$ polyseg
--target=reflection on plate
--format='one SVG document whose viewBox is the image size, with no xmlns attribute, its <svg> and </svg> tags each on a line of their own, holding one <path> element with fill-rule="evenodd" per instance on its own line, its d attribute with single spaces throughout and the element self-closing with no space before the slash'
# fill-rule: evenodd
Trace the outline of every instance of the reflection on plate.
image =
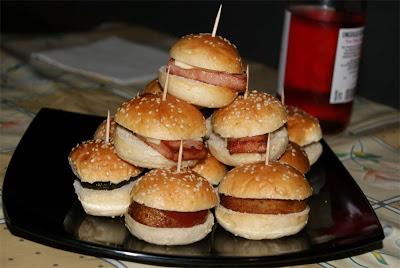
<svg viewBox="0 0 400 268">
<path fill-rule="evenodd" d="M 307 176 L 314 189 L 313 195 L 310 199 L 310 219 L 305 229 L 297 235 L 276 240 L 251 241 L 233 236 L 216 224 L 212 232 L 203 240 L 187 246 L 158 246 L 149 244 L 130 235 L 125 227 L 122 218 L 106 218 L 89 216 L 84 213 L 76 196 L 72 185 L 74 177 L 67 160 L 67 156 L 72 147 L 79 142 L 91 138 L 93 133 L 103 118 L 47 109 L 42 109 L 35 118 L 26 132 L 12 158 L 7 171 L 3 185 L 3 203 L 6 220 L 9 229 L 13 234 L 48 245 L 81 253 L 147 263 L 177 266 L 225 266 L 240 265 L 244 266 L 261 265 L 271 267 L 325 261 L 363 253 L 382 246 L 383 233 L 379 222 L 370 205 L 360 189 L 327 145 L 323 141 L 324 153 Z"/>
</svg>

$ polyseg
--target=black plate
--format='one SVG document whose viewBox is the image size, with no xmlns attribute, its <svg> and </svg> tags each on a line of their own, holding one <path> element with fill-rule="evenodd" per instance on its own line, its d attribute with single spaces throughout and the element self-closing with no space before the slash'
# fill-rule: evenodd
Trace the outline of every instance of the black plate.
<svg viewBox="0 0 400 268">
<path fill-rule="evenodd" d="M 71 148 L 79 142 L 91 138 L 94 131 L 103 118 L 48 109 L 42 109 L 32 122 L 18 146 L 8 167 L 3 186 L 3 204 L 7 226 L 13 234 L 54 247 L 86 254 L 160 265 L 189 266 L 250 266 L 255 265 L 278 266 L 320 262 L 359 254 L 382 247 L 383 231 L 374 211 L 358 186 L 325 142 L 322 142 L 324 153 L 307 176 L 314 188 L 314 193 L 310 200 L 311 209 L 309 222 L 304 230 L 297 235 L 275 240 L 252 241 L 236 237 L 225 231 L 216 224 L 212 233 L 203 240 L 189 246 L 155 246 L 139 240 L 130 235 L 123 225 L 123 220 L 89 216 L 84 213 L 77 199 L 72 185 L 74 176 L 70 169 L 67 158 Z"/>
</svg>

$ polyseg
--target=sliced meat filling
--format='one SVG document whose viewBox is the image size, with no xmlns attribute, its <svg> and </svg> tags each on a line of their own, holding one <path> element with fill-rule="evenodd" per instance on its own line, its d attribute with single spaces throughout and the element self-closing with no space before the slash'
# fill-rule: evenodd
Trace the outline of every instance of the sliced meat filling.
<svg viewBox="0 0 400 268">
<path fill-rule="evenodd" d="M 177 162 L 179 153 L 180 141 L 170 141 L 162 140 L 157 144 L 148 140 L 144 137 L 136 134 L 136 136 L 148 145 L 157 151 L 166 158 L 173 161 Z M 204 159 L 207 155 L 207 150 L 205 146 L 202 141 L 190 140 L 183 140 L 183 147 L 182 160 L 199 160 Z"/>
<path fill-rule="evenodd" d="M 258 199 L 242 198 L 238 198 L 226 195 L 220 194 L 220 204 L 226 208 L 239 212 L 245 213 L 262 214 L 287 214 L 291 213 L 300 212 L 306 209 L 307 205 L 307 200 L 289 200 L 267 199 Z"/>
<path fill-rule="evenodd" d="M 203 210 L 195 212 L 181 212 L 162 210 L 153 208 L 140 204 L 136 202 L 132 202 L 128 209 L 128 214 L 136 221 L 142 224 L 153 227 L 166 228 L 185 228 L 192 227 L 196 225 L 203 224 L 207 219 L 208 214 L 208 210 Z"/>
<path fill-rule="evenodd" d="M 227 141 L 227 150 L 228 148 L 230 154 L 241 153 L 264 153 L 266 152 L 267 144 L 268 134 L 263 134 L 265 135 L 259 135 L 250 137 L 236 138 L 228 138 Z"/>
<path fill-rule="evenodd" d="M 234 74 L 223 72 L 215 71 L 199 68 L 185 69 L 175 65 L 175 60 L 171 58 L 168 63 L 169 72 L 171 74 L 202 82 L 213 85 L 218 86 L 229 88 L 235 91 L 239 91 L 240 92 L 245 90 L 247 77 L 245 73 L 241 74 Z"/>
</svg>

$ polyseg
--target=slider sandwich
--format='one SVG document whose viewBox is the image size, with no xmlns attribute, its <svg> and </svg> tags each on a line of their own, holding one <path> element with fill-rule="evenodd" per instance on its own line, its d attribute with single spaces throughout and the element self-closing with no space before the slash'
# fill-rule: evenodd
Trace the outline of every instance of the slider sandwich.
<svg viewBox="0 0 400 268">
<path fill-rule="evenodd" d="M 221 182 L 218 188 L 220 200 L 220 205 L 216 208 L 215 215 L 218 222 L 224 229 L 238 236 L 245 238 L 254 240 L 267 239 L 273 239 L 294 234 L 300 231 L 306 224 L 308 220 L 309 208 L 306 200 L 312 195 L 312 189 L 305 177 L 297 170 L 287 165 L 276 162 L 270 162 L 267 166 L 263 163 L 241 165 L 231 170 Z"/>
<path fill-rule="evenodd" d="M 130 232 L 138 238 L 150 243 L 161 245 L 183 245 L 193 243 L 202 239 L 210 232 L 214 223 L 214 216 L 209 210 L 217 205 L 218 198 L 213 188 L 209 182 L 189 169 L 178 171 L 170 169 L 153 169 L 139 179 L 132 190 L 131 195 L 131 203 L 125 217 L 125 223 Z"/>
<path fill-rule="evenodd" d="M 278 159 L 286 149 L 288 142 L 287 131 L 285 125 L 287 118 L 286 112 L 281 102 L 269 94 L 255 91 L 249 93 L 246 99 L 242 96 L 238 96 L 231 104 L 214 112 L 211 119 L 212 131 L 208 140 L 208 147 L 212 155 L 216 157 L 221 162 L 230 166 L 237 166 L 243 164 L 261 162 L 265 160 L 265 154 L 267 146 L 268 135 L 270 135 L 270 150 L 269 159 L 274 160 Z"/>
<path fill-rule="evenodd" d="M 322 153 L 322 144 L 319 142 L 322 138 L 322 132 L 319 123 L 318 119 L 312 116 L 303 110 L 299 108 L 292 106 L 285 106 L 288 114 L 288 120 L 287 124 L 289 140 L 292 142 L 297 144 L 302 147 L 306 153 L 309 159 L 310 165 L 313 165 L 318 159 Z"/>
<path fill-rule="evenodd" d="M 282 163 L 288 164 L 288 165 L 293 167 L 299 171 L 303 174 L 306 174 L 310 169 L 310 165 L 306 152 L 298 145 L 294 143 L 290 142 L 289 143 L 285 151 L 279 159 L 278 161 Z"/>
<path fill-rule="evenodd" d="M 226 106 L 234 100 L 238 93 L 243 92 L 246 87 L 247 76 L 243 69 L 242 61 L 236 47 L 227 40 L 219 36 L 212 37 L 212 34 L 192 34 L 180 38 L 172 47 L 170 51 L 170 59 L 167 65 L 159 68 L 159 81 L 162 86 L 166 84 L 167 70 L 169 68 L 169 74 L 168 93 L 188 102 L 201 107 L 216 108 Z"/>
<path fill-rule="evenodd" d="M 74 147 L 69 155 L 69 162 L 73 172 L 77 177 L 73 184 L 77 195 L 86 213 L 95 216 L 120 216 L 125 213 L 129 205 L 129 194 L 135 181 L 135 177 L 140 174 L 142 170 L 124 161 L 118 157 L 112 144 L 99 140 L 90 140 L 81 143 Z"/>
<path fill-rule="evenodd" d="M 115 119 L 117 126 L 114 141 L 117 154 L 126 161 L 137 166 L 149 168 L 165 168 L 172 167 L 177 165 L 180 142 L 183 139 L 183 150 L 182 167 L 193 166 L 197 161 L 205 158 L 207 154 L 207 149 L 203 143 L 202 138 L 206 132 L 205 120 L 202 114 L 192 105 L 180 100 L 173 96 L 167 95 L 166 100 L 162 100 L 162 95 L 144 94 L 122 104 L 115 115 Z"/>
</svg>

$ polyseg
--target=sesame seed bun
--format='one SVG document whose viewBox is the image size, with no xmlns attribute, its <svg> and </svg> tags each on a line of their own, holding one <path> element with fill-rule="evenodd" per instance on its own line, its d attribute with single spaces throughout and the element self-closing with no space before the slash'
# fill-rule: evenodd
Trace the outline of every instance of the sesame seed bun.
<svg viewBox="0 0 400 268">
<path fill-rule="evenodd" d="M 147 168 L 164 168 L 175 167 L 177 163 L 166 158 L 157 151 L 145 143 L 137 137 L 131 132 L 117 125 L 114 141 L 116 152 L 120 158 L 136 166 Z M 183 160 L 181 166 L 184 167 L 194 166 L 197 162 L 197 160 Z"/>
<path fill-rule="evenodd" d="M 309 206 L 304 211 L 286 214 L 263 214 L 243 213 L 231 210 L 219 205 L 215 211 L 215 215 L 218 222 L 224 229 L 234 234 L 234 235 L 253 240 L 270 239 L 274 239 L 298 233 L 307 224 L 309 211 Z"/>
<path fill-rule="evenodd" d="M 272 132 L 278 129 L 286 123 L 287 117 L 285 109 L 279 100 L 268 94 L 263 92 L 251 91 L 248 95 L 247 99 L 244 99 L 244 96 L 239 96 L 229 105 L 216 111 L 212 117 L 212 123 L 213 131 L 222 137 L 227 138 L 239 138 L 260 135 Z"/>
<path fill-rule="evenodd" d="M 144 88 L 141 93 L 142 94 L 153 94 L 157 95 L 158 94 L 162 94 L 163 92 L 163 90 L 160 84 L 159 83 L 158 79 L 153 79 L 155 80 L 150 81 Z"/>
<path fill-rule="evenodd" d="M 96 139 L 105 141 L 106 137 L 106 130 L 107 120 L 105 119 L 98 127 L 95 132 L 93 137 L 95 141 Z M 109 142 L 113 143 L 113 139 L 115 134 L 116 124 L 112 115 L 110 118 Z"/>
<path fill-rule="evenodd" d="M 115 115 L 115 120 L 118 124 L 131 131 L 145 137 L 163 140 L 169 140 L 194 139 L 203 137 L 206 132 L 205 120 L 202 114 L 193 106 L 173 96 L 168 95 L 164 102 L 160 96 L 147 94 L 138 96 L 133 99 L 122 104 Z"/>
<path fill-rule="evenodd" d="M 78 198 L 81 203 L 83 208 L 87 214 L 95 216 L 111 216 L 109 217 L 119 216 L 123 215 L 127 210 L 129 206 L 130 202 L 130 192 L 135 182 L 135 180 L 123 186 L 116 189 L 110 190 L 96 190 L 82 187 L 81 183 L 77 180 L 75 180 L 73 185 Z"/>
<path fill-rule="evenodd" d="M 293 167 L 299 171 L 304 174 L 308 172 L 310 169 L 310 163 L 308 159 L 308 157 L 304 150 L 298 145 L 294 143 L 289 143 L 288 146 L 283 154 L 279 159 L 279 162 L 287 164 Z"/>
<path fill-rule="evenodd" d="M 209 150 L 214 157 L 221 162 L 227 165 L 232 166 L 238 166 L 244 164 L 255 163 L 265 161 L 265 153 L 242 153 L 230 154 L 227 148 L 227 144 L 226 139 L 221 138 L 220 136 L 212 132 L 207 142 Z M 286 148 L 288 143 L 288 139 L 287 132 L 285 127 L 282 127 L 277 130 L 271 133 L 270 134 L 270 149 L 269 160 L 277 160 L 284 152 Z"/>
<path fill-rule="evenodd" d="M 138 175 L 142 172 L 142 169 L 134 166 L 120 159 L 116 153 L 113 145 L 100 140 L 89 140 L 75 146 L 70 153 L 68 158 L 72 169 L 76 176 L 83 182 L 93 183 L 96 182 L 104 182 L 119 183 L 129 179 Z"/>
<path fill-rule="evenodd" d="M 134 220 L 129 214 L 125 214 L 125 224 L 129 231 L 136 237 L 140 239 L 153 244 L 162 245 L 184 245 L 193 243 L 202 239 L 207 236 L 207 234 L 211 232 L 214 223 L 214 219 L 213 214 L 209 211 L 206 221 L 202 224 L 196 225 L 192 227 L 186 228 L 161 228 L 148 226 L 140 223 Z"/>
<path fill-rule="evenodd" d="M 321 155 L 323 150 L 322 145 L 320 142 L 315 142 L 313 143 L 312 143 L 303 147 L 303 148 L 306 153 L 310 163 L 310 165 L 312 165 L 318 160 Z"/>
<path fill-rule="evenodd" d="M 269 164 L 262 163 L 242 165 L 231 170 L 227 174 L 220 184 L 218 189 L 219 193 L 239 198 L 268 199 L 297 200 L 303 200 L 312 195 L 312 189 L 303 174 L 288 165 L 277 162 L 269 162 Z"/>
<path fill-rule="evenodd" d="M 301 146 L 307 145 L 311 143 L 319 141 L 322 137 L 322 132 L 319 123 L 318 119 L 312 116 L 303 110 L 299 108 L 292 106 L 286 106 L 286 110 L 288 115 L 287 125 L 288 129 L 289 140 Z"/>
<path fill-rule="evenodd" d="M 233 101 L 237 95 L 235 91 L 229 88 L 225 87 L 217 86 L 191 79 L 180 76 L 170 74 L 168 82 L 168 93 L 175 96 L 180 99 L 192 104 L 203 107 L 214 108 L 224 107 Z M 166 66 L 162 66 L 159 70 L 159 79 L 160 83 L 164 88 L 166 81 L 167 74 L 166 71 Z"/>
<path fill-rule="evenodd" d="M 206 158 L 198 163 L 191 169 L 201 176 L 206 179 L 212 184 L 214 185 L 218 185 L 219 183 L 225 175 L 227 171 L 227 167 L 216 159 L 214 156 L 209 153 L 208 153 Z"/>
<path fill-rule="evenodd" d="M 237 48 L 226 39 L 219 36 L 212 37 L 211 34 L 205 33 L 201 34 L 193 35 L 188 35 L 181 38 L 173 45 L 170 51 L 170 56 L 174 59 L 189 65 L 210 70 L 219 71 L 230 73 L 241 73 L 243 70 L 242 62 L 239 54 Z"/>
<path fill-rule="evenodd" d="M 140 178 L 132 189 L 131 196 L 131 200 L 149 207 L 164 210 L 183 212 L 192 212 L 209 209 L 217 205 L 217 196 L 211 184 L 205 179 L 198 175 L 193 171 L 189 169 L 184 169 L 178 172 L 174 169 L 155 169 L 150 171 Z"/>
</svg>

